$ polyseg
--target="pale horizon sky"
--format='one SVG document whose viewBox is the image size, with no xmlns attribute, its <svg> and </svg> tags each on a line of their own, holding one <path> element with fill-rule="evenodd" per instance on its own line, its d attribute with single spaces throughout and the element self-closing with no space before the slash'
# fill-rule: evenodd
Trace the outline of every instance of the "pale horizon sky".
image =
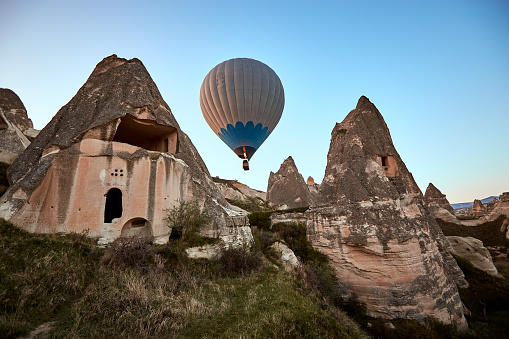
<svg viewBox="0 0 509 339">
<path fill-rule="evenodd" d="M 204 160 L 212 176 L 236 180 L 265 192 L 270 171 L 276 172 L 284 160 L 291 155 L 304 179 L 311 175 L 318 184 L 323 179 L 332 128 L 354 108 L 360 96 L 365 95 L 376 105 L 388 125 L 395 147 L 423 192 L 431 181 L 452 203 L 467 202 L 509 192 L 509 2 L 504 0 L 396 1 L 264 1 L 250 2 L 228 1 L 107 1 L 20 0 L 0 2 L 0 87 L 12 89 L 22 100 L 36 128 L 41 130 L 64 104 L 70 101 L 89 76 L 96 64 L 109 55 L 141 59 L 184 132 L 188 134 Z M 285 90 L 285 108 L 279 124 L 250 161 L 251 171 L 243 172 L 241 161 L 210 129 L 203 118 L 199 103 L 199 92 L 202 81 L 210 69 L 222 61 L 238 57 L 246 57 L 259 60 L 270 66 L 279 76 Z"/>
</svg>

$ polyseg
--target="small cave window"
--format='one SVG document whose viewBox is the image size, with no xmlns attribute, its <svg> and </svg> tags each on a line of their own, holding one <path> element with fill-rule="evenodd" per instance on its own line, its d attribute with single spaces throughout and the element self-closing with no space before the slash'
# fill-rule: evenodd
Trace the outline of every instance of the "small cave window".
<svg viewBox="0 0 509 339">
<path fill-rule="evenodd" d="M 112 223 L 113 219 L 121 217 L 123 212 L 122 203 L 122 191 L 117 188 L 111 188 L 106 195 L 106 199 L 104 217 L 104 223 Z"/>
<path fill-rule="evenodd" d="M 178 138 L 177 129 L 173 127 L 161 125 L 152 120 L 140 119 L 135 118 L 128 114 L 126 116 L 122 117 L 116 131 L 113 141 L 125 143 L 152 151 L 164 152 L 174 154 L 178 152 L 179 143 Z"/>
<path fill-rule="evenodd" d="M 398 169 L 397 162 L 393 155 L 381 155 L 379 156 L 378 157 L 378 162 L 381 167 L 382 167 L 384 172 L 387 177 L 395 177 L 399 175 L 398 173 Z"/>
</svg>

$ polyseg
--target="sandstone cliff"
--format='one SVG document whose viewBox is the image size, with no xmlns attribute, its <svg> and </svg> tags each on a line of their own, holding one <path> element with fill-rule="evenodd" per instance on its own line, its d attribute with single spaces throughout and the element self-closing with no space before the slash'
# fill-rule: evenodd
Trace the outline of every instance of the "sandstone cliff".
<svg viewBox="0 0 509 339">
<path fill-rule="evenodd" d="M 280 168 L 276 173 L 270 172 L 267 190 L 267 201 L 277 206 L 284 208 L 292 208 L 308 206 L 314 203 L 307 185 L 302 176 L 299 172 L 292 157 L 290 156 L 281 164 Z"/>
<path fill-rule="evenodd" d="M 235 213 L 215 186 L 201 157 L 189 138 L 180 128 L 170 109 L 141 61 L 137 59 L 128 60 L 112 55 L 101 61 L 77 93 L 54 117 L 7 171 L 13 185 L 0 200 L 0 216 L 32 232 L 80 232 L 88 229 L 90 235 L 99 238 L 101 242 L 108 242 L 120 236 L 138 235 L 155 237 L 160 243 L 168 240 L 168 230 L 164 221 L 165 209 L 175 206 L 179 199 L 197 201 L 209 214 L 211 222 L 206 230 L 207 235 L 229 238 L 239 237 L 249 239 L 251 235 L 248 227 L 240 228 L 228 227 L 237 224 L 231 220 Z"/>
<path fill-rule="evenodd" d="M 398 317 L 422 320 L 427 316 L 433 316 L 444 322 L 453 324 L 461 328 L 467 327 L 457 286 L 467 286 L 463 275 L 449 251 L 450 246 L 440 229 L 424 206 L 422 193 L 394 147 L 389 131 L 380 112 L 366 97 L 361 97 L 355 109 L 333 129 L 325 176 L 320 186 L 316 205 L 306 212 L 308 236 L 314 247 L 325 253 L 334 264 L 338 278 L 342 282 L 366 304 L 370 313 L 379 317 L 391 318 Z"/>
</svg>

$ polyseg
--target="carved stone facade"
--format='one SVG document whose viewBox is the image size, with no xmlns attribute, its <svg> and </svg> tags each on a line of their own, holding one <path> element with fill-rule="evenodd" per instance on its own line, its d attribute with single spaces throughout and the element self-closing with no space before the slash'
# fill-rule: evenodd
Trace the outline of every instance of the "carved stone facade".
<svg viewBox="0 0 509 339">
<path fill-rule="evenodd" d="M 178 204 L 178 200 L 195 200 L 201 208 L 206 209 L 211 221 L 204 231 L 208 236 L 229 237 L 232 233 L 251 233 L 247 225 L 235 226 L 228 220 L 238 214 L 226 201 L 214 184 L 204 163 L 191 141 L 180 128 L 143 64 L 137 59 L 128 60 L 112 55 L 99 63 L 87 81 L 67 105 L 63 106 L 55 116 L 11 166 L 8 173 L 13 184 L 0 200 L 0 216 L 31 232 L 46 233 L 87 231 L 90 236 L 99 238 L 99 243 L 108 243 L 119 237 L 128 236 L 152 237 L 159 243 L 167 242 L 170 230 L 165 223 L 166 210 Z"/>
</svg>

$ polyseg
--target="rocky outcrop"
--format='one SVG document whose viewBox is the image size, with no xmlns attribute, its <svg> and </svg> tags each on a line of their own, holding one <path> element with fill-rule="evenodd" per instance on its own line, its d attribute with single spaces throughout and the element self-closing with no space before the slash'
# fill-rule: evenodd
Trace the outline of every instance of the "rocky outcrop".
<svg viewBox="0 0 509 339">
<path fill-rule="evenodd" d="M 23 104 L 17 95 L 12 90 L 8 89 L 0 88 L 0 161 L 8 164 L 12 164 L 18 155 L 26 149 L 30 143 L 30 142 L 24 132 L 34 132 L 32 122 L 28 117 L 27 112 Z"/>
<path fill-rule="evenodd" d="M 467 327 L 457 286 L 467 286 L 464 276 L 450 253 L 450 246 L 434 219 L 425 209 L 422 193 L 394 147 L 389 131 L 380 112 L 366 97 L 361 97 L 355 109 L 333 129 L 325 176 L 320 186 L 316 204 L 307 212 L 307 234 L 313 246 L 328 256 L 333 263 L 339 280 L 366 305 L 371 315 L 387 318 L 405 318 L 421 320 L 428 316 L 432 316 L 446 323 L 451 323 L 460 328 Z"/>
<path fill-rule="evenodd" d="M 0 107 L 4 113 L 6 119 L 19 129 L 23 134 L 26 130 L 33 129 L 33 124 L 31 120 L 28 116 L 27 111 L 24 105 L 18 96 L 10 89 L 0 88 Z"/>
<path fill-rule="evenodd" d="M 213 180 L 225 198 L 229 199 L 242 200 L 246 200 L 250 198 L 257 198 L 266 201 L 266 193 L 255 189 L 253 189 L 246 185 L 235 180 L 222 179 L 218 177 L 214 177 Z"/>
<path fill-rule="evenodd" d="M 472 208 L 472 212 L 474 216 L 482 216 L 486 214 L 486 209 L 481 200 L 475 199 Z"/>
<path fill-rule="evenodd" d="M 483 246 L 483 242 L 481 240 L 471 237 L 447 236 L 447 239 L 451 245 L 453 254 L 467 259 L 471 262 L 473 266 L 493 276 L 499 276 L 497 269 L 494 265 L 489 251 Z"/>
<path fill-rule="evenodd" d="M 311 176 L 309 176 L 306 183 L 307 183 L 309 191 L 311 195 L 312 200 L 315 201 L 318 193 L 318 190 L 319 186 L 314 180 Z"/>
<path fill-rule="evenodd" d="M 486 205 L 486 210 L 488 214 L 492 212 L 495 208 L 499 202 L 500 201 L 496 198 L 492 199 L 494 200 L 489 201 Z"/>
<path fill-rule="evenodd" d="M 454 215 L 454 210 L 447 199 L 445 194 L 441 194 L 443 193 L 430 182 L 425 192 L 424 199 L 429 212 L 435 218 L 440 218 L 447 221 L 453 222 L 457 219 Z"/>
<path fill-rule="evenodd" d="M 307 185 L 302 176 L 299 172 L 292 157 L 290 155 L 282 164 L 276 173 L 270 172 L 267 190 L 267 201 L 281 208 L 295 208 L 299 207 L 310 206 L 313 202 L 312 198 Z"/>
<path fill-rule="evenodd" d="M 204 231 L 208 236 L 229 237 L 251 231 L 244 225 L 237 227 L 229 219 L 238 213 L 234 211 L 215 186 L 203 161 L 189 138 L 180 128 L 171 111 L 141 61 L 137 59 L 128 60 L 112 55 L 101 61 L 71 101 L 60 109 L 54 117 L 7 171 L 12 185 L 0 201 L 0 216 L 29 231 L 45 233 L 87 231 L 90 236 L 99 238 L 99 243 L 106 243 L 122 236 L 154 237 L 158 243 L 168 241 L 169 230 L 165 222 L 166 210 L 176 205 L 179 200 L 194 200 L 206 211 L 211 221 Z"/>
</svg>

